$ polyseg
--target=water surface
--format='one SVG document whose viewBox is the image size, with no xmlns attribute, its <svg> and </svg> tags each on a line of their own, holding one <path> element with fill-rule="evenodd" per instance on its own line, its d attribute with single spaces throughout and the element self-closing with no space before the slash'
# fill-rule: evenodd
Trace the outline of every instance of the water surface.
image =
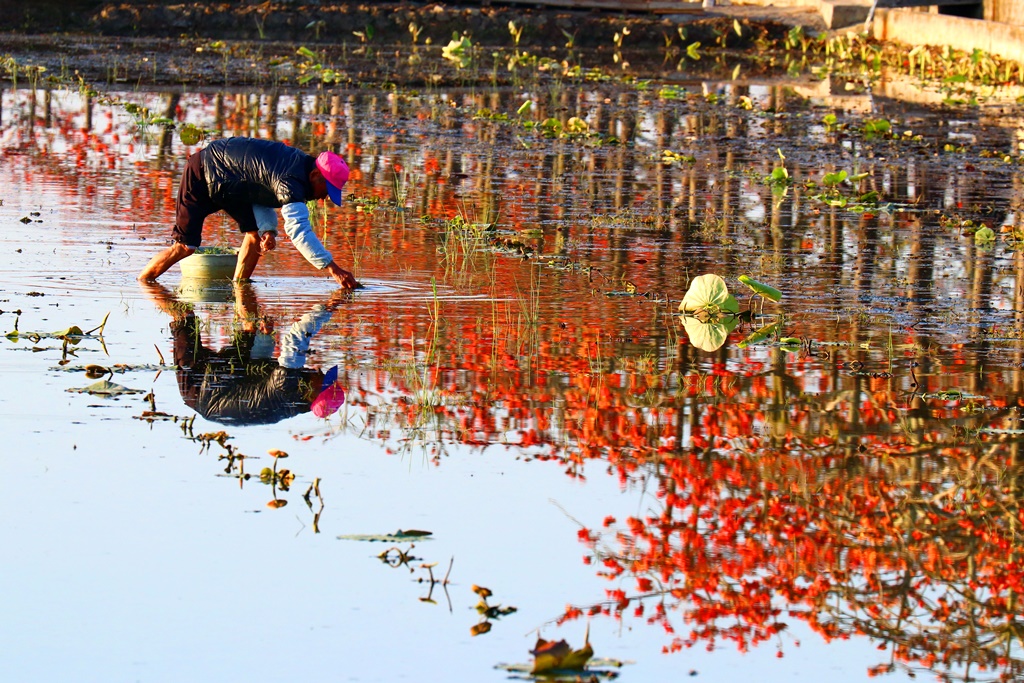
<svg viewBox="0 0 1024 683">
<path fill-rule="evenodd" d="M 677 80 L 672 83 L 575 82 L 503 88 L 167 91 L 5 87 L 0 121 L 1 327 L 0 423 L 7 434 L 3 579 L 9 591 L 0 649 L 17 680 L 293 680 L 298 674 L 331 680 L 502 680 L 501 663 L 529 663 L 537 636 L 581 647 L 587 631 L 597 657 L 619 662 L 624 680 L 809 678 L 854 681 L 880 671 L 996 678 L 1020 672 L 1018 460 L 1024 296 L 1016 103 L 943 107 L 897 89 Z M 169 238 L 178 176 L 190 151 L 173 131 L 130 112 L 125 102 L 219 136 L 254 135 L 344 154 L 353 170 L 344 205 L 316 215 L 327 248 L 367 286 L 342 297 L 282 239 L 246 287 L 184 283 L 175 267 L 154 288 L 134 281 L 139 269 Z M 174 350 L 218 354 L 207 389 L 249 380 L 282 352 L 290 326 L 327 309 L 329 319 L 310 341 L 305 366 L 312 373 L 337 366 L 347 402 L 327 419 L 304 410 L 277 422 L 250 424 L 195 407 Z M 676 311 L 693 278 L 720 274 L 745 312 L 714 350 L 700 349 Z M 140 392 L 109 397 L 83 393 L 88 363 L 110 368 L 109 380 Z M 288 452 L 289 489 L 259 481 L 273 449 Z M 743 273 L 783 291 L 781 302 L 763 302 L 736 279 Z M 205 242 L 232 246 L 238 235 L 227 219 L 213 218 Z M 494 591 L 487 603 L 517 610 L 486 621 L 474 585 Z M 428 530 L 430 539 L 371 541 L 351 537 Z M 101 336 L 53 336 L 73 325 L 90 331 L 109 314 Z M 748 344 L 747 335 L 774 322 L 775 332 Z M 888 121 L 889 134 L 871 134 L 867 121 Z M 223 430 L 231 449 L 201 437 Z"/>
</svg>

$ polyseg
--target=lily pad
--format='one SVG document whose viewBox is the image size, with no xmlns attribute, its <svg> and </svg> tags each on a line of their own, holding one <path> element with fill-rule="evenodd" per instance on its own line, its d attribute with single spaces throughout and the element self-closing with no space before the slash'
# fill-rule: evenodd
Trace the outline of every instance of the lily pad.
<svg viewBox="0 0 1024 683">
<path fill-rule="evenodd" d="M 549 682 L 577 682 L 583 680 L 612 680 L 618 677 L 621 669 L 626 663 L 620 660 L 605 658 L 592 658 L 584 669 L 550 669 L 540 673 L 533 673 L 533 664 L 525 663 L 508 664 L 504 663 L 496 665 L 497 669 L 505 671 L 515 678 L 531 680 L 541 680 Z M 582 678 L 583 674 L 587 678 Z"/>
<path fill-rule="evenodd" d="M 995 232 L 990 228 L 986 227 L 982 227 L 974 233 L 974 239 L 976 244 L 989 244 L 995 240 Z"/>
<path fill-rule="evenodd" d="M 719 349 L 725 342 L 728 336 L 739 323 L 738 318 L 731 316 L 721 320 L 713 320 L 703 321 L 694 316 L 684 315 L 682 319 L 683 325 L 691 343 L 699 349 L 709 352 Z"/>
<path fill-rule="evenodd" d="M 53 337 L 53 338 L 74 340 L 83 338 L 86 334 L 79 326 L 73 325 L 63 330 L 52 332 L 47 336 Z"/>
<path fill-rule="evenodd" d="M 746 275 L 740 275 L 738 280 L 747 286 L 757 294 L 774 302 L 778 302 L 782 297 L 782 292 L 775 288 L 752 279 Z"/>
<path fill-rule="evenodd" d="M 202 131 L 194 125 L 189 124 L 182 128 L 179 133 L 179 138 L 183 145 L 189 146 L 193 146 L 199 143 L 203 137 Z"/>
<path fill-rule="evenodd" d="M 341 535 L 336 538 L 343 540 L 352 540 L 368 542 L 391 542 L 391 543 L 415 541 L 428 539 L 432 536 L 432 532 L 420 530 L 404 530 L 399 529 L 395 533 L 389 534 L 351 534 Z"/>
<path fill-rule="evenodd" d="M 745 348 L 751 345 L 757 344 L 777 333 L 781 326 L 781 323 L 777 321 L 764 326 L 749 335 L 737 344 L 738 348 Z"/>
<path fill-rule="evenodd" d="M 107 379 L 103 379 L 81 388 L 70 388 L 66 391 L 73 393 L 85 393 L 95 395 L 110 397 L 114 397 L 126 394 L 140 394 L 145 393 L 143 390 L 133 389 L 111 382 Z"/>
<path fill-rule="evenodd" d="M 713 316 L 723 313 L 738 313 L 739 306 L 736 300 L 729 292 L 725 280 L 715 274 L 705 274 L 694 278 L 678 309 L 685 313 L 693 313 L 701 311 Z"/>
<path fill-rule="evenodd" d="M 178 366 L 165 364 L 136 364 L 118 363 L 106 367 L 106 371 L 112 373 L 125 373 L 135 371 L 172 371 L 176 370 Z M 55 366 L 50 368 L 51 371 L 74 372 L 85 372 L 88 377 L 91 369 L 97 367 L 93 364 L 85 364 L 83 365 L 75 365 Z"/>
</svg>

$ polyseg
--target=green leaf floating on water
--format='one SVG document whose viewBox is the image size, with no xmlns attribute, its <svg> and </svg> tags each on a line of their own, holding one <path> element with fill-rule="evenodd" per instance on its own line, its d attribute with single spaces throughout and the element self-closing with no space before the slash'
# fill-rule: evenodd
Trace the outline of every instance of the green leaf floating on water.
<svg viewBox="0 0 1024 683">
<path fill-rule="evenodd" d="M 193 146 L 199 143 L 203 137 L 202 131 L 194 125 L 189 124 L 183 127 L 179 132 L 179 138 L 182 143 L 187 146 Z"/>
<path fill-rule="evenodd" d="M 111 382 L 107 379 L 103 379 L 82 388 L 71 388 L 66 391 L 73 393 L 87 393 L 93 395 L 112 397 L 118 396 L 124 394 L 138 394 L 145 393 L 143 390 L 133 389 Z"/>
<path fill-rule="evenodd" d="M 4 336 L 12 342 L 17 342 L 23 337 L 35 343 L 42 339 L 62 339 L 75 345 L 84 338 L 89 337 L 102 338 L 104 328 L 110 314 L 109 311 L 99 325 L 85 332 L 79 325 L 73 325 L 63 330 L 52 332 L 19 332 L 18 327 L 18 320 L 15 321 L 15 329 Z"/>
<path fill-rule="evenodd" d="M 733 316 L 721 321 L 704 321 L 692 316 L 683 316 L 683 325 L 691 344 L 697 348 L 708 352 L 715 351 L 723 345 L 729 334 L 739 324 L 739 319 Z"/>
<path fill-rule="evenodd" d="M 782 297 L 782 292 L 775 288 L 752 279 L 746 275 L 741 275 L 738 279 L 757 294 L 774 302 L 778 302 Z"/>
<path fill-rule="evenodd" d="M 781 322 L 773 322 L 761 328 L 754 332 L 737 344 L 737 348 L 745 348 L 748 346 L 760 343 L 777 332 L 781 326 Z"/>
<path fill-rule="evenodd" d="M 581 670 L 550 670 L 538 675 L 532 675 L 532 665 L 527 663 L 518 663 L 514 664 L 500 663 L 494 668 L 516 674 L 515 678 L 520 678 L 528 680 L 542 680 L 554 683 L 576 683 L 581 680 Z M 621 668 L 627 663 L 621 660 L 602 658 L 593 658 L 588 664 L 587 668 L 583 670 L 587 676 L 586 680 L 613 680 L 619 677 Z"/>
<path fill-rule="evenodd" d="M 802 347 L 802 343 L 799 338 L 791 337 L 783 337 L 779 339 L 780 346 L 784 351 L 791 352 L 798 352 Z"/>
<path fill-rule="evenodd" d="M 686 313 L 703 312 L 711 316 L 716 316 L 723 313 L 738 313 L 739 307 L 734 297 L 730 295 L 726 283 L 720 276 L 713 274 L 705 274 L 694 278 L 679 307 L 680 311 Z"/>
<path fill-rule="evenodd" d="M 985 227 L 981 227 L 974 235 L 975 244 L 987 244 L 993 242 L 995 239 L 995 233 L 991 228 Z"/>
<path fill-rule="evenodd" d="M 679 307 L 683 313 L 682 320 L 684 328 L 692 344 L 699 349 L 706 351 L 714 351 L 721 347 L 732 330 L 737 326 L 739 307 L 737 301 L 729 292 L 726 283 L 720 276 L 713 274 L 705 274 L 694 278 Z"/>
<path fill-rule="evenodd" d="M 74 325 L 64 330 L 56 331 L 51 333 L 47 336 L 60 339 L 66 339 L 73 340 L 77 338 L 79 339 L 87 335 L 78 325 Z"/>
<path fill-rule="evenodd" d="M 343 540 L 351 540 L 369 542 L 389 542 L 393 543 L 427 539 L 432 536 L 432 532 L 414 529 L 408 530 L 399 530 L 392 534 L 351 534 L 341 535 L 336 538 Z"/>
</svg>

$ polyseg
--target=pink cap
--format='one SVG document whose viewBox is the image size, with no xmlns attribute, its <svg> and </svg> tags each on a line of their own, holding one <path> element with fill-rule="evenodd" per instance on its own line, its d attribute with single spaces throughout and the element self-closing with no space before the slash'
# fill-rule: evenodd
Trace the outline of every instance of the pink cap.
<svg viewBox="0 0 1024 683">
<path fill-rule="evenodd" d="M 312 413 L 320 418 L 326 418 L 334 413 L 344 404 L 345 398 L 345 393 L 343 388 L 337 384 L 332 384 L 322 391 L 313 401 L 310 408 Z"/>
<path fill-rule="evenodd" d="M 341 207 L 342 199 L 341 191 L 349 177 L 349 168 L 346 162 L 338 155 L 332 152 L 326 151 L 318 155 L 316 159 L 316 165 L 326 180 L 328 195 L 332 202 Z"/>
</svg>

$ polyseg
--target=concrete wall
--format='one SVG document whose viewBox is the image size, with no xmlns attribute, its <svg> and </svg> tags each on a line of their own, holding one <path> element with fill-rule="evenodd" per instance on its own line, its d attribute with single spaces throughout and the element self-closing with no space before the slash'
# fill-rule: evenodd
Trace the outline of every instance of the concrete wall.
<svg viewBox="0 0 1024 683">
<path fill-rule="evenodd" d="M 1021 0 L 985 0 L 984 5 L 985 19 L 987 20 L 1019 25 L 1024 25 L 1024 2 Z"/>
<path fill-rule="evenodd" d="M 1012 60 L 1024 62 L 1024 26 L 943 15 L 902 10 L 877 10 L 871 27 L 875 38 L 879 40 L 890 40 L 912 45 L 948 46 L 968 52 L 978 49 Z"/>
</svg>

